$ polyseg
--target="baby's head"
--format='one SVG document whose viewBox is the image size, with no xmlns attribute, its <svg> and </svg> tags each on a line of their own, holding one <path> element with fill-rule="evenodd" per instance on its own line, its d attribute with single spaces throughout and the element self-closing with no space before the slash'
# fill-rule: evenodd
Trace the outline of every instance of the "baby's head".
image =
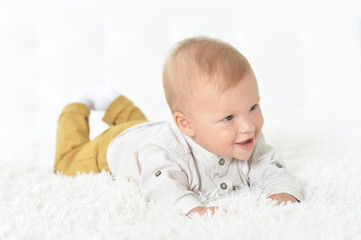
<svg viewBox="0 0 361 240">
<path fill-rule="evenodd" d="M 196 37 L 181 41 L 170 54 L 164 66 L 163 79 L 163 84 L 166 98 L 173 115 L 174 120 L 179 129 L 201 146 L 216 155 L 233 157 L 240 160 L 244 160 L 251 156 L 255 144 L 263 125 L 263 118 L 259 104 L 260 99 L 257 82 L 251 67 L 246 58 L 236 49 L 230 45 L 219 40 L 202 37 Z"/>
</svg>

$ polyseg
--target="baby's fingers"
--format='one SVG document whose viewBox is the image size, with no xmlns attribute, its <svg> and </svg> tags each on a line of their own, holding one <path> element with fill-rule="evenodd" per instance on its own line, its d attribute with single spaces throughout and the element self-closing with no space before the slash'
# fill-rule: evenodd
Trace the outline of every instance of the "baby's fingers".
<svg viewBox="0 0 361 240">
<path fill-rule="evenodd" d="M 208 210 L 212 213 L 210 214 L 215 214 L 215 212 L 222 211 L 224 213 L 228 212 L 224 209 L 222 207 L 221 209 L 217 206 L 211 206 L 213 207 L 208 207 L 207 210 Z"/>
</svg>

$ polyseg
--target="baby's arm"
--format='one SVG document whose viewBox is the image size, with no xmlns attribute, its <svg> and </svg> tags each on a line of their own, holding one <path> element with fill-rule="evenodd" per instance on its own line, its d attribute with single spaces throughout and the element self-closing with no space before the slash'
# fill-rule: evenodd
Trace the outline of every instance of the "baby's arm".
<svg viewBox="0 0 361 240">
<path fill-rule="evenodd" d="M 252 156 L 249 175 L 251 186 L 256 187 L 260 187 L 264 189 L 270 199 L 275 200 L 279 203 L 291 201 L 291 202 L 302 201 L 302 196 L 300 186 L 296 178 L 289 174 L 286 170 L 282 158 L 278 152 L 274 149 L 265 143 L 264 137 L 262 133 L 258 140 Z"/>
<path fill-rule="evenodd" d="M 175 206 L 178 209 L 185 215 L 199 211 L 202 213 L 201 209 L 205 208 L 201 202 L 196 197 L 194 192 L 190 189 L 189 182 L 191 181 L 185 170 L 180 167 L 181 163 L 178 156 L 174 156 L 168 151 L 158 145 L 150 144 L 141 148 L 138 154 L 141 167 L 140 182 L 140 188 L 142 193 L 146 200 L 150 200 L 158 203 Z"/>
</svg>

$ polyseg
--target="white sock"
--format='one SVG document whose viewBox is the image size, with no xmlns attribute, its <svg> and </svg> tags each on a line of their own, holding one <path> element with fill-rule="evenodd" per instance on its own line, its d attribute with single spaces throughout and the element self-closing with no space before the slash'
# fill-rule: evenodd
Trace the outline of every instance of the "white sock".
<svg viewBox="0 0 361 240">
<path fill-rule="evenodd" d="M 111 103 L 119 96 L 119 94 L 116 90 L 109 86 L 99 85 L 93 85 L 86 88 L 83 93 L 73 98 L 72 102 L 76 102 L 85 104 L 91 110 L 106 110 Z"/>
</svg>

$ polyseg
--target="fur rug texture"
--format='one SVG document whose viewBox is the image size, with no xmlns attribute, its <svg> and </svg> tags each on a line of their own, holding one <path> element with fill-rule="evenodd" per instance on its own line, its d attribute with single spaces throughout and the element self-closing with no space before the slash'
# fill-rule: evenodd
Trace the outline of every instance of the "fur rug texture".
<svg viewBox="0 0 361 240">
<path fill-rule="evenodd" d="M 265 133 L 267 142 L 282 153 L 289 171 L 299 179 L 303 189 L 305 200 L 298 204 L 278 205 L 270 200 L 258 189 L 244 189 L 222 198 L 205 199 L 200 196 L 203 202 L 209 206 L 217 205 L 227 212 L 218 211 L 214 216 L 187 218 L 169 206 L 163 206 L 143 201 L 136 182 L 131 182 L 120 179 L 114 179 L 107 173 L 80 175 L 74 178 L 66 176 L 56 175 L 52 172 L 52 150 L 55 142 L 49 138 L 30 142 L 26 140 L 9 140 L 1 142 L 0 179 L 0 239 L 162 239 L 195 239 L 199 240 L 222 239 L 328 239 L 361 239 L 361 155 L 361 141 L 337 137 L 311 132 L 288 132 L 282 135 L 275 132 Z"/>
</svg>

